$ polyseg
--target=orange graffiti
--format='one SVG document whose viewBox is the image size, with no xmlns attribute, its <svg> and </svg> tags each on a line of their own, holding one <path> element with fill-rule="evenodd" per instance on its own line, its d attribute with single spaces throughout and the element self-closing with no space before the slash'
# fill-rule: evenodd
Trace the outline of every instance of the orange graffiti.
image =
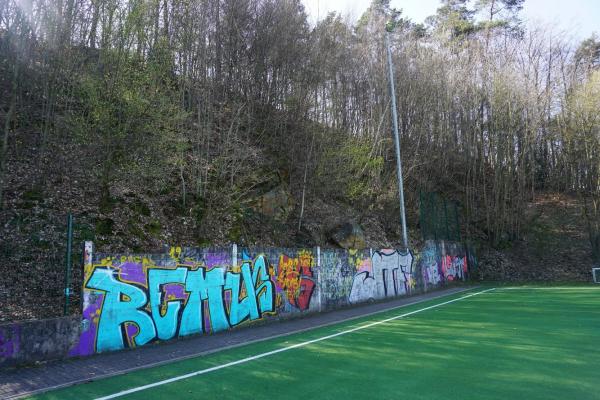
<svg viewBox="0 0 600 400">
<path fill-rule="evenodd" d="M 311 268 L 314 266 L 314 258 L 310 252 L 306 251 L 301 251 L 295 259 L 282 254 L 279 260 L 279 272 L 277 278 L 277 282 L 280 287 L 287 292 L 287 298 L 290 303 L 301 310 L 305 310 L 309 308 L 310 299 L 314 290 L 315 284 L 313 280 L 313 273 Z"/>
</svg>

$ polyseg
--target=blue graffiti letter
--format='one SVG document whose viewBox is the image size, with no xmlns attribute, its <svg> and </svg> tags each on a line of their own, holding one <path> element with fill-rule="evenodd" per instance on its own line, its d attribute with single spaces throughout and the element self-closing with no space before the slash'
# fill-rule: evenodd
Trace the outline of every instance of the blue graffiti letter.
<svg viewBox="0 0 600 400">
<path fill-rule="evenodd" d="M 226 277 L 225 290 L 231 290 L 230 321 L 233 326 L 237 325 L 249 317 L 252 320 L 259 318 L 259 314 L 254 284 L 252 278 L 252 274 L 249 261 L 244 261 L 241 267 L 241 275 L 236 273 L 228 272 Z M 242 289 L 241 281 L 243 281 L 245 292 L 244 298 L 240 300 L 241 289 Z"/>
<path fill-rule="evenodd" d="M 222 268 L 214 268 L 206 273 L 206 277 L 205 279 L 207 287 L 208 302 L 210 315 L 211 327 L 212 332 L 216 332 L 228 329 L 230 327 L 225 310 L 223 294 L 224 276 Z"/>
<path fill-rule="evenodd" d="M 252 281 L 256 288 L 256 293 L 258 293 L 258 300 L 260 308 L 260 313 L 269 312 L 274 312 L 274 285 L 269 276 L 265 256 L 261 255 L 256 259 L 252 273 Z"/>
<path fill-rule="evenodd" d="M 99 322 L 96 346 L 96 352 L 124 349 L 124 337 L 128 334 L 124 331 L 126 323 L 132 323 L 138 326 L 138 333 L 132 340 L 132 345 L 144 345 L 154 338 L 156 334 L 152 319 L 142 308 L 146 305 L 147 297 L 143 290 L 131 284 L 121 282 L 115 278 L 116 270 L 107 268 L 96 268 L 85 287 L 105 292 L 105 297 L 102 308 Z"/>
<path fill-rule="evenodd" d="M 203 269 L 202 268 L 195 271 L 188 272 L 186 283 L 186 290 L 189 294 L 188 300 L 182 315 L 181 324 L 179 335 L 181 336 L 185 336 L 193 334 L 202 333 L 203 329 L 203 305 L 202 300 L 207 299 L 207 292 Z"/>
<path fill-rule="evenodd" d="M 174 270 L 168 269 L 150 269 L 148 273 L 149 290 L 152 315 L 157 331 L 159 340 L 167 340 L 173 338 L 177 330 L 179 312 L 181 305 L 181 301 L 168 301 L 165 295 L 164 284 L 177 283 L 183 284 L 186 278 L 187 268 L 178 268 Z"/>
</svg>

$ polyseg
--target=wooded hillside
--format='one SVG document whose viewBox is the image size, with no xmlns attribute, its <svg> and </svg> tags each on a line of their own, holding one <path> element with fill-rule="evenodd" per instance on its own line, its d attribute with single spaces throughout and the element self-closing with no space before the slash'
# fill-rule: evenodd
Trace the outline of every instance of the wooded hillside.
<svg viewBox="0 0 600 400">
<path fill-rule="evenodd" d="M 600 39 L 593 37 L 580 42 L 550 26 L 525 28 L 518 15 L 524 0 L 442 0 L 438 11 L 423 24 L 414 23 L 389 6 L 389 0 L 376 0 L 355 24 L 333 13 L 311 27 L 300 0 L 0 0 L 0 269 L 44 271 L 46 276 L 25 278 L 6 273 L 0 292 L 20 284 L 26 292 L 45 290 L 44 281 L 61 282 L 64 253 L 64 219 L 67 212 L 74 212 L 76 240 L 91 239 L 111 250 L 146 251 L 165 244 L 198 245 L 229 242 L 286 246 L 307 246 L 326 243 L 328 230 L 346 219 L 360 220 L 372 246 L 393 246 L 399 242 L 398 209 L 384 35 L 386 23 L 393 23 L 392 47 L 409 223 L 416 237 L 419 192 L 438 192 L 461 203 L 463 238 L 499 249 L 522 238 L 528 205 L 540 191 L 567 193 L 580 198 L 596 263 L 600 260 Z"/>
</svg>

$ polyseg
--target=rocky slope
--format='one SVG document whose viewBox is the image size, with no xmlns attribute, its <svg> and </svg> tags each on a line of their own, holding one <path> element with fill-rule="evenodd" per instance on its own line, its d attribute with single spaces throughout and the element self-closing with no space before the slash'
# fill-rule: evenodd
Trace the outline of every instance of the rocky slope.
<svg viewBox="0 0 600 400">
<path fill-rule="evenodd" d="M 487 249 L 480 254 L 480 263 L 477 279 L 484 280 L 519 282 L 539 281 L 544 282 L 556 281 L 579 282 L 589 282 L 591 278 L 591 248 L 582 212 L 582 202 L 575 197 L 563 194 L 550 193 L 538 195 L 527 211 L 527 222 L 524 226 L 523 236 L 520 240 L 503 249 Z"/>
</svg>

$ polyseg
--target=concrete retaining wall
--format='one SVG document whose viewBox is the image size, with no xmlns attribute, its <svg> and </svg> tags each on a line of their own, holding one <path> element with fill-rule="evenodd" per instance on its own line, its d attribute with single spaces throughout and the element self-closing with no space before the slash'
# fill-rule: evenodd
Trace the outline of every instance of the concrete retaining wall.
<svg viewBox="0 0 600 400">
<path fill-rule="evenodd" d="M 370 301 L 422 293 L 455 281 L 466 280 L 468 272 L 467 257 L 463 245 L 444 242 L 427 242 L 421 251 L 415 254 L 391 249 L 343 250 L 328 249 L 240 248 L 235 245 L 227 248 L 171 248 L 168 253 L 131 255 L 95 254 L 91 243 L 86 242 L 82 317 L 74 317 L 0 325 L 0 367 L 75 356 L 82 356 L 140 346 L 153 342 L 171 340 L 184 336 L 218 332 L 262 321 L 294 317 L 304 313 L 320 312 Z"/>
<path fill-rule="evenodd" d="M 23 364 L 30 364 L 39 361 L 67 358 L 71 349 L 78 345 L 82 331 L 81 317 L 77 316 L 23 322 L 0 325 L 0 367 L 13 366 Z"/>
</svg>

